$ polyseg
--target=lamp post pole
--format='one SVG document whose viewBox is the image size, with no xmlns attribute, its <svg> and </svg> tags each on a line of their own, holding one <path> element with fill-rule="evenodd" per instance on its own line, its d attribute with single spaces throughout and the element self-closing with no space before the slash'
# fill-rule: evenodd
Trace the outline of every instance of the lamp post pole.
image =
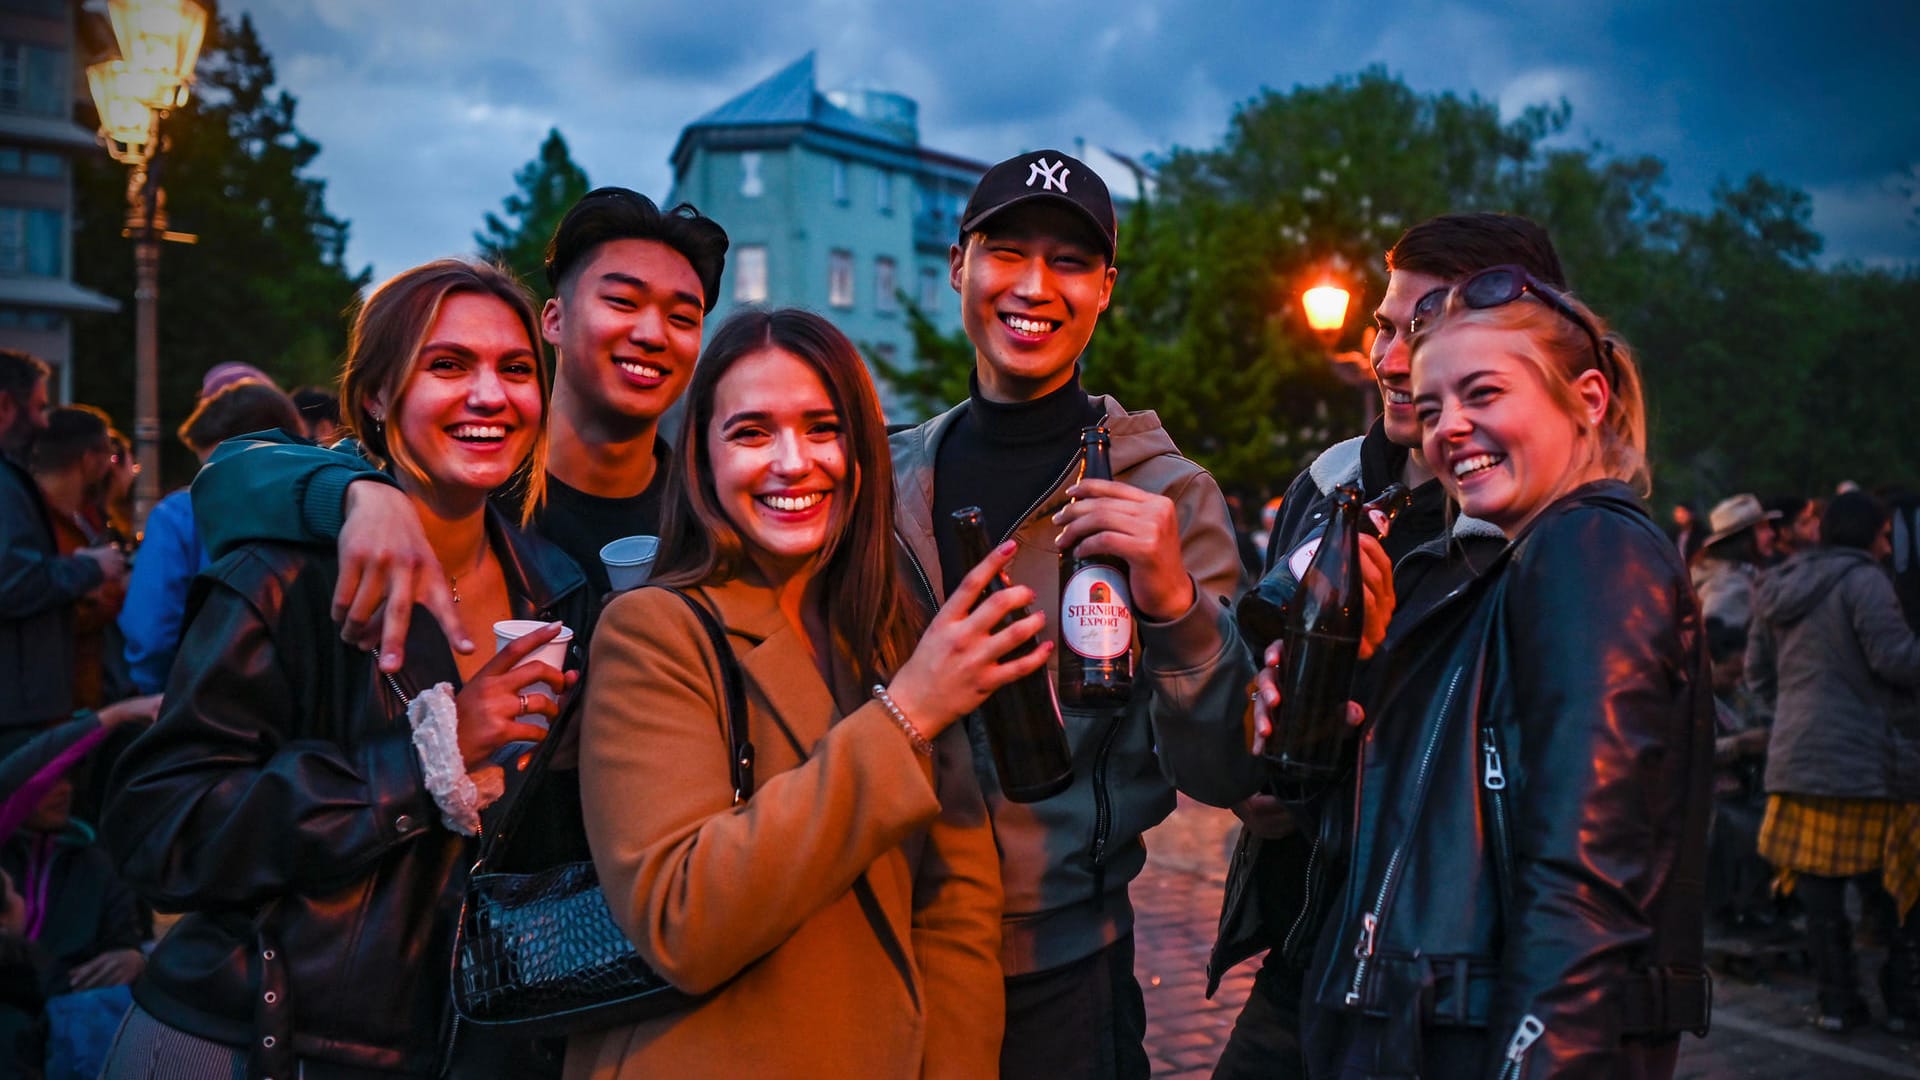
<svg viewBox="0 0 1920 1080">
<path fill-rule="evenodd" d="M 149 164 L 134 167 L 129 187 L 127 229 L 133 241 L 135 269 L 135 418 L 133 434 L 136 458 L 140 468 L 134 494 L 134 518 L 136 530 L 140 530 L 160 495 L 160 437 L 158 367 L 158 313 L 160 236 L 165 223 L 158 220 L 159 188 Z"/>
<path fill-rule="evenodd" d="M 161 491 L 158 350 L 159 244 L 164 240 L 193 242 L 193 236 L 168 232 L 158 170 L 164 149 L 159 123 L 170 110 L 184 106 L 207 24 L 207 11 L 193 0 L 108 0 L 108 13 L 122 57 L 90 65 L 86 74 L 99 115 L 101 138 L 112 158 L 131 166 L 124 234 L 133 241 L 135 262 L 135 415 L 133 437 L 139 472 L 134 495 L 134 531 L 140 532 Z"/>
</svg>

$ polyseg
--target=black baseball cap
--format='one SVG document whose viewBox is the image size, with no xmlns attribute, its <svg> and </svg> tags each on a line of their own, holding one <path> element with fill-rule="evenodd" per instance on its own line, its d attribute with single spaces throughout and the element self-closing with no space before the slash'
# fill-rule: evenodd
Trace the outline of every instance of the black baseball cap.
<svg viewBox="0 0 1920 1080">
<path fill-rule="evenodd" d="M 1038 200 L 1054 200 L 1074 208 L 1086 218 L 1101 238 L 1109 263 L 1115 255 L 1117 227 L 1111 196 L 1102 178 L 1082 161 L 1056 150 L 1046 149 L 1021 154 L 992 166 L 982 177 L 967 204 L 960 225 L 960 237 L 979 229 L 988 218 L 1017 204 Z"/>
</svg>

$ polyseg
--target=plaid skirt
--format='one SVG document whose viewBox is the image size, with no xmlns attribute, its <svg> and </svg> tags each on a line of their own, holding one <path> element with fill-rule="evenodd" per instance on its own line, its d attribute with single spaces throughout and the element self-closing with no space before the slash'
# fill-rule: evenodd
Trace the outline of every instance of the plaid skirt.
<svg viewBox="0 0 1920 1080">
<path fill-rule="evenodd" d="M 1797 874 L 1845 878 L 1878 870 L 1903 919 L 1920 900 L 1920 803 L 1840 797 L 1770 794 L 1758 841 L 1759 853 L 1779 870 L 1778 888 L 1789 893 Z"/>
</svg>

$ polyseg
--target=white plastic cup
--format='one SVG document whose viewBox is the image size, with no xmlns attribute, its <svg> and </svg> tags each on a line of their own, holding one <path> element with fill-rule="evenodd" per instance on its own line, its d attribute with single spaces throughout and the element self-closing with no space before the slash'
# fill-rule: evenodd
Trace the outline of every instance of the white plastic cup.
<svg viewBox="0 0 1920 1080">
<path fill-rule="evenodd" d="M 556 636 L 527 657 L 522 663 L 540 661 L 564 671 L 567 650 L 573 637 L 573 629 L 563 626 Z M 493 625 L 497 652 L 519 638 L 546 627 L 549 623 L 539 620 L 502 620 Z M 554 690 L 544 682 L 537 682 L 526 687 L 525 692 L 556 699 Z M 549 722 L 546 716 L 539 714 L 525 714 L 515 718 L 520 722 L 546 728 Z"/>
<path fill-rule="evenodd" d="M 613 540 L 601 548 L 600 557 L 607 571 L 613 592 L 635 589 L 647 582 L 658 552 L 659 538 L 651 535 L 635 535 Z"/>
</svg>

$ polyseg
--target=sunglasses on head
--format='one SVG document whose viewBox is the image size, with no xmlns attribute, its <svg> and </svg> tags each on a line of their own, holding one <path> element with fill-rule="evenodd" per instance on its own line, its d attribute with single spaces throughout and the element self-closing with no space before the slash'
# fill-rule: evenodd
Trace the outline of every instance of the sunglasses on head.
<svg viewBox="0 0 1920 1080">
<path fill-rule="evenodd" d="M 1591 321 L 1574 308 L 1559 292 L 1517 265 L 1501 265 L 1477 272 L 1453 286 L 1433 289 L 1416 301 L 1408 333 L 1417 333 L 1438 318 L 1445 310 L 1450 296 L 1457 296 L 1467 309 L 1480 310 L 1502 306 L 1530 294 L 1581 329 L 1591 342 L 1595 357 L 1595 367 L 1613 384 L 1614 359 L 1612 343 L 1599 335 Z"/>
</svg>

